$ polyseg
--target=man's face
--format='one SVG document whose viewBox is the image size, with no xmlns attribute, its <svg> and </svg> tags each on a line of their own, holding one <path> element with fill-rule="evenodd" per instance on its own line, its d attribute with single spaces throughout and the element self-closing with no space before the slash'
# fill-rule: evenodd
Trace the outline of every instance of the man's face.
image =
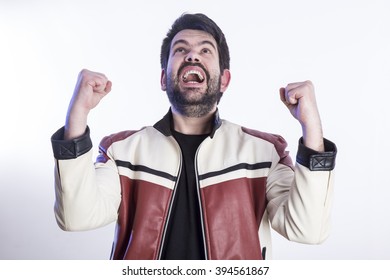
<svg viewBox="0 0 390 280">
<path fill-rule="evenodd" d="M 201 117 L 211 112 L 215 111 L 221 93 L 226 89 L 225 82 L 220 72 L 218 50 L 215 40 L 211 35 L 203 31 L 197 30 L 181 30 L 172 40 L 168 62 L 167 69 L 163 70 L 161 80 L 162 89 L 167 91 L 167 94 L 174 111 L 187 117 Z M 225 84 L 221 85 L 221 80 Z M 224 73 L 229 71 L 225 69 Z"/>
</svg>

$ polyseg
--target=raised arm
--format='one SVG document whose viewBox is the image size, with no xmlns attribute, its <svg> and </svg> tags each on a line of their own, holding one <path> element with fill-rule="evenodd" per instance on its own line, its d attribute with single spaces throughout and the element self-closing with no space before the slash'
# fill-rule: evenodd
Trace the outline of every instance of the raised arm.
<svg viewBox="0 0 390 280">
<path fill-rule="evenodd" d="M 280 88 L 280 97 L 291 113 L 301 124 L 303 133 L 302 141 L 299 141 L 295 169 L 291 173 L 291 168 L 285 164 L 282 159 L 274 166 L 267 179 L 267 198 L 269 202 L 267 208 L 272 226 L 276 231 L 290 240 L 308 244 L 318 244 L 322 242 L 328 237 L 330 230 L 331 207 L 333 199 L 334 171 L 335 159 L 337 151 L 335 144 L 323 137 L 321 122 L 314 94 L 314 86 L 310 81 L 287 84 L 286 88 Z"/>
<path fill-rule="evenodd" d="M 58 224 L 62 229 L 72 231 L 93 229 L 107 224 L 116 220 L 121 197 L 120 183 L 117 168 L 113 160 L 107 160 L 104 164 L 94 165 L 93 160 L 92 143 L 87 126 L 87 118 L 89 113 L 111 89 L 111 83 L 105 75 L 87 70 L 81 70 L 68 110 L 65 126 L 59 129 L 51 138 L 55 160 L 55 186 L 56 200 L 54 209 Z"/>
</svg>

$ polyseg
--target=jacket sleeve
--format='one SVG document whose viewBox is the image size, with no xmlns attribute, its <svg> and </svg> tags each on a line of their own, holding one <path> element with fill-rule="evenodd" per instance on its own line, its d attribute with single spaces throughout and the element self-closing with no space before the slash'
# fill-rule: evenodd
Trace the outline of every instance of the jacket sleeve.
<svg viewBox="0 0 390 280">
<path fill-rule="evenodd" d="M 299 142 L 295 168 L 284 164 L 283 156 L 288 157 L 287 153 L 277 156 L 278 160 L 274 163 L 267 180 L 267 209 L 272 228 L 288 239 L 292 241 L 309 244 L 320 244 L 328 237 L 330 229 L 331 208 L 333 195 L 334 175 L 335 158 L 337 152 L 335 144 L 328 140 L 324 139 L 325 149 L 325 153 L 319 153 L 308 148 L 303 145 L 302 138 Z"/>
<path fill-rule="evenodd" d="M 114 161 L 109 159 L 104 164 L 98 163 L 94 164 L 92 158 L 92 143 L 89 134 L 89 127 L 81 137 L 70 141 L 63 140 L 63 135 L 64 129 L 60 128 L 51 138 L 52 146 L 55 159 L 55 203 L 54 210 L 56 219 L 60 228 L 67 231 L 79 231 L 92 229 L 106 225 L 116 220 L 121 197 L 119 175 Z"/>
</svg>

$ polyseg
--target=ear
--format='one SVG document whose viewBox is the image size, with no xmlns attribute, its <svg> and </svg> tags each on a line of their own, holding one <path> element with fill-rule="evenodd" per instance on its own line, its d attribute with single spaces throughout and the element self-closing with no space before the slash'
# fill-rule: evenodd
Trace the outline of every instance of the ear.
<svg viewBox="0 0 390 280">
<path fill-rule="evenodd" d="M 231 76 L 229 69 L 224 69 L 222 74 L 221 77 L 221 81 L 220 92 L 224 93 L 223 92 L 228 88 L 230 82 Z"/>
<path fill-rule="evenodd" d="M 163 91 L 166 91 L 166 83 L 167 79 L 166 78 L 166 74 L 164 69 L 162 69 L 161 72 L 161 76 L 160 80 L 161 88 Z"/>
</svg>

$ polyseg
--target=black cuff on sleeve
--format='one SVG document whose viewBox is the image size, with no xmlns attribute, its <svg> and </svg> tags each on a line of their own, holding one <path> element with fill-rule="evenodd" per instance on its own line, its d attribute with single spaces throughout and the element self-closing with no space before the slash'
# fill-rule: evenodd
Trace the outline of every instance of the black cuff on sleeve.
<svg viewBox="0 0 390 280">
<path fill-rule="evenodd" d="M 77 138 L 70 140 L 64 140 L 64 126 L 52 135 L 51 140 L 54 157 L 59 160 L 73 159 L 86 153 L 92 148 L 92 142 L 90 136 L 90 132 L 89 127 L 87 127 L 85 133 L 81 136 Z"/>
<path fill-rule="evenodd" d="M 324 138 L 325 152 L 318 152 L 307 147 L 303 143 L 303 138 L 300 138 L 296 160 L 298 163 L 308 168 L 312 171 L 328 171 L 333 170 L 335 166 L 335 162 L 337 151 L 336 145 L 332 142 Z"/>
</svg>

